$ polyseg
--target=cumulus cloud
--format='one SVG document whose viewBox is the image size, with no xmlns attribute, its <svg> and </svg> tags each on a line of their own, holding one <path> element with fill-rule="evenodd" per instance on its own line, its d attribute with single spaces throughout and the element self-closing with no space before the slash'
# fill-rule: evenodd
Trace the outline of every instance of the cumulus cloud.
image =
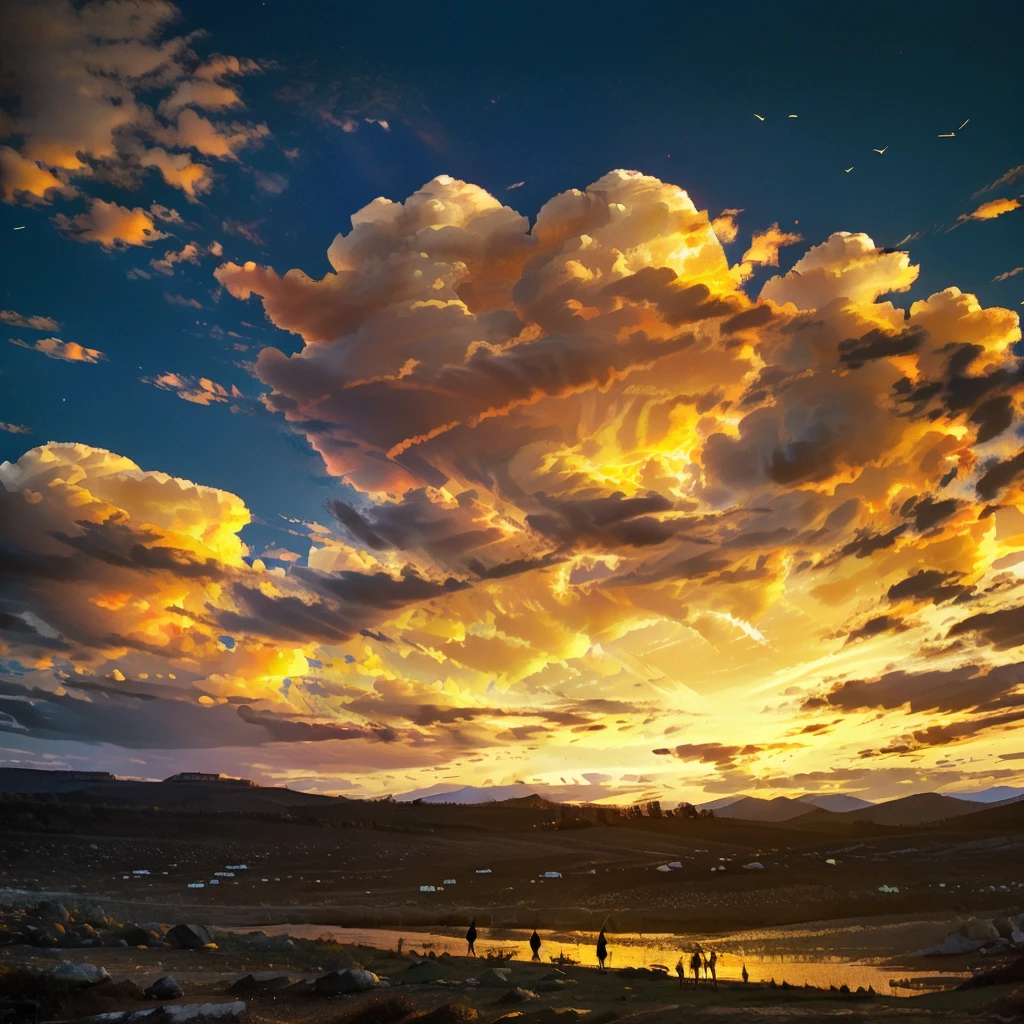
<svg viewBox="0 0 1024 1024">
<path fill-rule="evenodd" d="M 106 355 L 98 350 L 84 347 L 75 342 L 65 342 L 55 337 L 48 337 L 31 343 L 18 339 L 8 339 L 12 344 L 35 351 L 55 360 L 70 362 L 95 363 L 106 359 Z"/>
<path fill-rule="evenodd" d="M 861 750 L 929 759 L 951 742 L 982 759 L 1005 753 L 1019 656 L 1020 550 L 1024 538 L 1019 316 L 951 286 L 900 307 L 898 299 L 919 277 L 909 253 L 879 248 L 867 234 L 834 233 L 749 297 L 710 220 L 679 186 L 620 170 L 548 200 L 533 223 L 478 187 L 442 175 L 401 202 L 375 199 L 328 245 L 329 272 L 317 280 L 300 271 L 224 260 L 214 272 L 220 285 L 295 338 L 289 349 L 263 348 L 255 366 L 266 409 L 312 445 L 338 483 L 321 523 L 286 522 L 289 540 L 255 559 L 241 540 L 242 503 L 93 453 L 46 448 L 5 479 L 19 518 L 7 643 L 29 658 L 150 672 L 158 658 L 204 697 L 255 709 L 241 725 L 276 743 L 305 736 L 367 758 L 353 769 L 364 778 L 398 763 L 425 787 L 427 765 L 482 778 L 516 778 L 527 757 L 537 784 L 556 784 L 567 763 L 594 769 L 612 748 L 624 778 L 661 774 L 665 787 L 731 787 L 861 769 Z M 240 401 L 224 386 L 165 373 L 149 382 L 204 405 Z M 402 743 L 380 743 L 375 726 L 395 731 Z M 172 531 L 162 502 L 178 509 Z M 56 484 L 39 468 L 52 458 Z"/>
<path fill-rule="evenodd" d="M 158 170 L 167 184 L 182 190 L 191 201 L 213 188 L 212 167 L 191 155 L 236 161 L 240 150 L 267 137 L 266 126 L 211 118 L 200 112 L 239 112 L 244 105 L 234 81 L 260 70 L 252 60 L 217 55 L 201 61 L 192 47 L 202 33 L 180 36 L 166 34 L 180 13 L 168 0 L 71 3 L 67 0 L 13 0 L 0 10 L 0 52 L 10 92 L 17 100 L 7 133 L 21 140 L 18 146 L 0 146 L 0 198 L 7 202 L 43 203 L 87 189 L 93 180 L 108 180 L 134 188 L 150 167 Z"/>
<path fill-rule="evenodd" d="M 59 230 L 68 237 L 78 242 L 95 242 L 107 249 L 123 249 L 134 246 L 144 246 L 168 236 L 156 227 L 153 217 L 145 210 L 139 207 L 132 209 L 98 199 L 92 199 L 86 210 L 70 218 L 63 214 L 56 215 L 53 219 Z"/>
<path fill-rule="evenodd" d="M 779 252 L 780 248 L 798 243 L 803 240 L 803 236 L 797 233 L 782 231 L 777 223 L 762 232 L 755 232 L 752 237 L 751 245 L 743 255 L 742 262 L 748 264 L 764 265 L 777 267 L 779 263 Z"/>
</svg>

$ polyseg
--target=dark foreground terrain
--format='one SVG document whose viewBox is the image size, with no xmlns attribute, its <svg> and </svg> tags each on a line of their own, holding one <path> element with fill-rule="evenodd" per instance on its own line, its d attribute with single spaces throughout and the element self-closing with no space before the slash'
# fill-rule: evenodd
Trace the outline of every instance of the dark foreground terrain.
<svg viewBox="0 0 1024 1024">
<path fill-rule="evenodd" d="M 26 994 L 41 1001 L 43 1020 L 60 1020 L 158 1005 L 141 997 L 146 986 L 169 973 L 184 992 L 174 1005 L 207 1001 L 220 1010 L 187 1010 L 187 1017 L 242 1013 L 248 1022 L 294 1021 L 298 1024 L 488 1024 L 512 1012 L 507 1024 L 610 1024 L 611 1015 L 637 1024 L 802 1018 L 865 1021 L 940 1016 L 947 1021 L 1014 1018 L 1024 1003 L 1014 980 L 962 991 L 938 991 L 895 999 L 890 994 L 795 987 L 730 981 L 681 989 L 672 971 L 598 973 L 593 967 L 513 962 L 499 983 L 480 980 L 490 964 L 470 958 L 416 956 L 416 928 L 464 928 L 473 917 L 481 929 L 527 928 L 707 936 L 807 922 L 846 922 L 846 934 L 893 935 L 902 921 L 920 925 L 921 940 L 901 946 L 866 938 L 855 955 L 925 970 L 983 973 L 1018 961 L 1024 951 L 1021 915 L 1024 898 L 1024 804 L 995 807 L 915 825 L 904 821 L 914 809 L 888 808 L 882 816 L 905 823 L 885 824 L 822 811 L 775 823 L 703 817 L 646 816 L 555 805 L 537 798 L 471 806 L 350 801 L 219 783 L 147 783 L 37 778 L 18 792 L 0 793 L 0 908 L 0 999 Z M 404 929 L 405 949 L 378 950 L 281 936 L 243 937 L 214 929 L 303 924 Z M 308 991 L 319 979 L 357 964 L 382 980 L 369 992 L 333 996 Z M 59 961 L 104 967 L 111 979 L 69 989 L 48 973 Z M 195 921 L 215 931 L 205 949 L 176 948 L 169 926 Z M 230 988 L 251 972 L 292 978 L 273 992 Z M 955 956 L 911 963 L 908 949 L 945 941 Z M 853 954 L 824 947 L 818 938 L 815 956 Z M 67 922 L 54 918 L 54 900 L 69 911 Z"/>
</svg>

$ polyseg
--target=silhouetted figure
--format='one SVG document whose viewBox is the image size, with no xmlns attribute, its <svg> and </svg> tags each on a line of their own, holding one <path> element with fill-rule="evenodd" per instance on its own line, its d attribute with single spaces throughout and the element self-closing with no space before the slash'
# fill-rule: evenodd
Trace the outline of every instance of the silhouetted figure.
<svg viewBox="0 0 1024 1024">
<path fill-rule="evenodd" d="M 701 966 L 701 961 L 700 952 L 694 951 L 690 959 L 690 969 L 693 974 L 696 988 L 699 982 L 699 974 Z"/>
<path fill-rule="evenodd" d="M 706 961 L 707 968 L 710 972 L 711 978 L 714 986 L 717 990 L 717 975 L 716 971 L 717 959 L 717 952 L 712 950 L 710 958 Z"/>
<path fill-rule="evenodd" d="M 608 953 L 607 942 L 603 928 L 599 935 L 596 948 L 599 965 L 599 969 L 603 972 L 605 969 L 605 963 Z"/>
<path fill-rule="evenodd" d="M 541 940 L 536 930 L 534 930 L 530 938 L 529 943 L 532 953 L 532 961 L 540 961 L 540 956 Z"/>
<path fill-rule="evenodd" d="M 684 981 L 686 969 L 680 956 L 675 967 L 675 970 L 679 979 L 679 985 L 682 989 Z"/>
<path fill-rule="evenodd" d="M 477 938 L 477 931 L 475 921 L 475 919 L 473 919 L 466 934 L 466 939 L 468 948 L 467 955 L 476 956 L 475 949 L 475 942 Z"/>
<path fill-rule="evenodd" d="M 749 979 L 749 975 L 746 968 L 744 963 L 742 967 L 741 976 L 743 983 L 747 983 Z"/>
</svg>

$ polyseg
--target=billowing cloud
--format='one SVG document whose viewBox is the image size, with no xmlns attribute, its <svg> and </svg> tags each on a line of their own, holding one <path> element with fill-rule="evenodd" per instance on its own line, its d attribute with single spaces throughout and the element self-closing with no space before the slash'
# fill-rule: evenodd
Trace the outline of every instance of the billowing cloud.
<svg viewBox="0 0 1024 1024">
<path fill-rule="evenodd" d="M 267 411 L 311 444 L 337 482 L 320 522 L 287 522 L 287 540 L 254 559 L 241 537 L 248 514 L 237 498 L 151 473 L 95 450 L 47 445 L 3 472 L 16 520 L 6 635 L 26 674 L 55 688 L 58 673 L 175 673 L 175 688 L 215 707 L 249 708 L 232 723 L 270 746 L 304 739 L 305 766 L 336 754 L 346 778 L 387 790 L 430 788 L 439 769 L 467 780 L 558 785 L 570 764 L 629 788 L 642 777 L 667 795 L 788 787 L 787 778 L 881 789 L 930 778 L 947 785 L 967 776 L 939 763 L 952 744 L 982 772 L 1004 771 L 1019 699 L 1024 518 L 1019 316 L 951 286 L 901 306 L 896 301 L 919 277 L 909 252 L 879 248 L 867 234 L 834 233 L 749 297 L 742 265 L 730 266 L 713 224 L 681 188 L 635 172 L 619 171 L 548 200 L 533 223 L 480 188 L 442 175 L 402 202 L 375 199 L 328 246 L 331 270 L 321 278 L 252 263 L 222 262 L 215 278 L 237 301 L 255 303 L 295 344 L 261 351 L 255 367 Z M 208 405 L 237 401 L 224 386 L 165 373 L 149 382 Z M 894 773 L 864 776 L 864 760 L 882 750 Z"/>
<path fill-rule="evenodd" d="M 48 337 L 31 342 L 27 342 L 19 339 L 8 339 L 11 343 L 30 350 L 35 351 L 55 360 L 70 362 L 95 363 L 106 359 L 105 354 L 98 350 L 82 346 L 75 342 L 65 342 L 55 337 Z"/>
<path fill-rule="evenodd" d="M 131 209 L 97 199 L 89 201 L 88 209 L 70 218 L 63 214 L 55 215 L 54 222 L 60 231 L 73 240 L 81 242 L 95 242 L 108 249 L 121 249 L 133 246 L 144 246 L 168 236 L 156 227 L 153 217 L 145 210 L 138 207 Z"/>
<path fill-rule="evenodd" d="M 780 229 L 777 223 L 762 232 L 755 232 L 752 237 L 751 244 L 743 256 L 742 262 L 748 264 L 766 265 L 775 267 L 779 266 L 779 251 L 781 247 L 792 245 L 802 241 L 803 237 L 799 233 L 787 232 Z"/>
<path fill-rule="evenodd" d="M 0 56 L 15 103 L 7 134 L 20 140 L 17 146 L 0 146 L 0 198 L 7 202 L 45 203 L 88 190 L 92 180 L 106 180 L 135 188 L 149 169 L 157 169 L 167 184 L 182 190 L 191 201 L 211 190 L 214 180 L 212 169 L 202 158 L 236 161 L 240 150 L 267 137 L 267 127 L 236 120 L 244 105 L 234 81 L 260 70 L 253 61 L 225 55 L 200 60 L 192 46 L 203 33 L 180 36 L 166 35 L 180 13 L 168 0 L 146 2 L 91 0 L 81 5 L 65 0 L 13 0 L 0 10 Z M 229 111 L 237 117 L 228 123 L 219 116 Z"/>
</svg>

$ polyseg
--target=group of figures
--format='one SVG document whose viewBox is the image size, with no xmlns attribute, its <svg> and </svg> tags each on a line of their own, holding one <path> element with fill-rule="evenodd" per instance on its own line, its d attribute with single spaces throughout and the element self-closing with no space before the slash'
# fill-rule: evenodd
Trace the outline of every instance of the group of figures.
<svg viewBox="0 0 1024 1024">
<path fill-rule="evenodd" d="M 698 944 L 689 958 L 689 969 L 693 976 L 695 988 L 699 983 L 702 968 L 705 980 L 717 988 L 717 969 L 718 953 L 712 949 L 709 956 Z M 608 943 L 603 927 L 597 939 L 596 952 L 599 970 L 604 973 L 609 957 Z M 467 955 L 476 956 L 475 943 L 478 936 L 475 919 L 473 919 L 466 934 L 467 947 Z M 538 932 L 534 930 L 529 941 L 533 961 L 540 961 L 540 951 L 542 942 Z M 687 967 L 681 955 L 675 967 L 681 988 L 686 978 Z M 740 976 L 745 984 L 748 980 L 749 976 L 744 963 Z"/>
</svg>

